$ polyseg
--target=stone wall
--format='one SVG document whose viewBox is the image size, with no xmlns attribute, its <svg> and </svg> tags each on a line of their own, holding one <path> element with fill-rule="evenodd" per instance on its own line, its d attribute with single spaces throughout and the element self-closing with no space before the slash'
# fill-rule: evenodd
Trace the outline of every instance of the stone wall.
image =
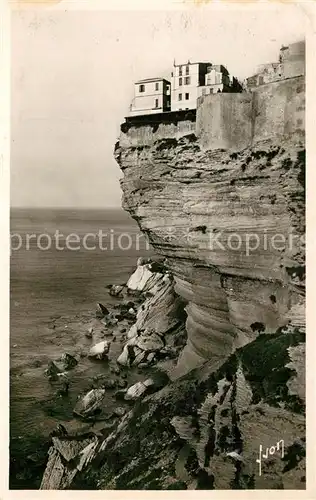
<svg viewBox="0 0 316 500">
<path fill-rule="evenodd" d="M 305 127 L 305 80 L 303 76 L 267 84 L 260 86 L 250 93 L 234 94 L 222 94 L 206 96 L 200 103 L 197 112 L 196 134 L 200 140 L 200 144 L 206 149 L 241 149 L 249 146 L 258 141 L 273 138 L 281 138 L 295 135 L 303 136 Z"/>
<path fill-rule="evenodd" d="M 150 146 L 156 141 L 162 139 L 168 139 L 173 138 L 178 139 L 181 137 L 191 133 L 195 133 L 195 121 L 185 120 L 181 120 L 176 123 L 161 123 L 155 126 L 151 124 L 142 125 L 138 124 L 130 127 L 127 132 L 121 132 L 120 139 L 120 147 L 125 148 L 144 146 Z"/>
<path fill-rule="evenodd" d="M 257 88 L 250 93 L 223 93 L 210 95 L 199 98 L 196 119 L 179 119 L 163 123 L 146 123 L 130 124 L 127 130 L 121 132 L 119 143 L 121 148 L 151 146 L 157 141 L 164 139 L 177 139 L 193 133 L 199 138 L 199 145 L 206 150 L 226 149 L 236 150 L 248 147 L 258 141 L 273 138 L 285 138 L 291 136 L 303 137 L 305 128 L 305 78 L 301 76 L 263 85 Z"/>
</svg>

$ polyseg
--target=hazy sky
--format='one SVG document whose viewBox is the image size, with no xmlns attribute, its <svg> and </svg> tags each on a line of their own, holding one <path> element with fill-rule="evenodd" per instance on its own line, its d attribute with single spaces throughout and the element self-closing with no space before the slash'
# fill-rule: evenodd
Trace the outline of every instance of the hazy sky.
<svg viewBox="0 0 316 500">
<path fill-rule="evenodd" d="M 119 134 L 119 126 L 126 115 L 133 93 L 133 80 L 161 75 L 169 76 L 175 58 L 177 63 L 193 60 L 204 60 L 226 65 L 231 74 L 243 78 L 252 74 L 258 64 L 277 60 L 280 46 L 303 38 L 305 15 L 295 6 L 276 3 L 269 11 L 237 11 L 223 12 L 200 7 L 186 11 L 116 12 L 62 11 L 33 13 L 25 11 L 12 13 L 12 92 L 11 205 L 16 206 L 63 206 L 96 207 L 119 206 L 121 197 L 119 179 L 122 175 L 113 157 L 113 148 Z"/>
</svg>

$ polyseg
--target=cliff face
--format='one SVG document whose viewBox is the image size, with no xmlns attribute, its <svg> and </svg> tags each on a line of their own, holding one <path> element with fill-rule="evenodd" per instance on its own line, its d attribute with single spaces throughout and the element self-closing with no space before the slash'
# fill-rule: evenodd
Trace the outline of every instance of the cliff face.
<svg viewBox="0 0 316 500">
<path fill-rule="evenodd" d="M 210 362 L 168 385 L 153 395 L 146 398 L 124 417 L 114 431 L 103 440 L 86 449 L 86 466 L 76 475 L 75 489 L 275 489 L 305 489 L 305 450 L 304 391 L 298 390 L 304 376 L 304 334 L 294 330 L 270 335 L 262 335 L 249 344 L 241 348 L 216 370 Z"/>
<path fill-rule="evenodd" d="M 127 284 L 134 290 L 146 290 L 143 283 L 151 284 L 151 291 L 137 311 L 136 322 L 127 333 L 129 339 L 117 361 L 127 369 L 155 343 L 165 344 L 160 353 L 179 335 L 175 329 L 180 319 L 181 351 L 183 335 L 183 302 L 186 306 L 187 342 L 175 365 L 156 364 L 174 380 L 158 381 L 155 393 L 144 392 L 127 413 L 88 442 L 82 438 L 79 448 L 65 436 L 68 464 L 59 462 L 61 439 L 52 448 L 43 483 L 52 476 L 61 489 L 301 489 L 305 487 L 305 323 L 304 212 L 305 208 L 304 79 L 299 77 L 260 87 L 253 93 L 208 96 L 199 103 L 195 121 L 192 113 L 179 120 L 179 113 L 172 122 L 124 124 L 120 140 L 115 147 L 115 156 L 124 174 L 122 182 L 124 206 L 148 236 L 156 252 L 165 258 L 164 263 L 146 264 L 142 261 Z"/>
<path fill-rule="evenodd" d="M 237 348 L 253 340 L 260 334 L 268 334 L 289 323 L 304 329 L 304 243 L 305 177 L 304 120 L 305 100 L 304 77 L 298 77 L 260 87 L 251 94 L 220 94 L 206 97 L 197 110 L 196 124 L 189 120 L 170 124 L 132 126 L 125 128 L 115 149 L 115 156 L 124 174 L 122 181 L 123 204 L 146 234 L 157 253 L 166 257 L 168 266 L 176 278 L 176 291 L 187 303 L 187 345 L 180 357 L 174 378 L 207 361 L 223 361 Z"/>
</svg>

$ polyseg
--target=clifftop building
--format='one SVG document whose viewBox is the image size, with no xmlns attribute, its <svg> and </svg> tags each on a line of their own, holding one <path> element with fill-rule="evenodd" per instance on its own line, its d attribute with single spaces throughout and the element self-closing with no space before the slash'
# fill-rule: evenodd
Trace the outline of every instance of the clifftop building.
<svg viewBox="0 0 316 500">
<path fill-rule="evenodd" d="M 174 69 L 171 74 L 172 80 L 172 84 L 167 80 L 161 77 L 145 79 L 135 82 L 134 97 L 130 107 L 130 111 L 129 116 L 145 115 L 172 111 L 195 110 L 197 107 L 197 101 L 199 97 L 212 93 L 223 92 L 241 92 L 241 87 L 236 78 L 231 78 L 227 69 L 222 65 L 214 65 L 209 62 L 191 62 L 189 61 L 185 64 L 174 64 Z"/>
<path fill-rule="evenodd" d="M 149 78 L 135 82 L 134 87 L 134 97 L 130 107 L 130 116 L 142 115 L 170 111 L 170 82 L 162 77 L 157 77 L 155 78 Z"/>
<path fill-rule="evenodd" d="M 257 73 L 246 79 L 246 86 L 249 90 L 260 85 L 298 76 L 305 75 L 305 41 L 301 41 L 288 45 L 290 46 L 284 46 L 280 49 L 279 60 L 280 61 L 261 65 L 257 68 Z"/>
<path fill-rule="evenodd" d="M 174 70 L 172 74 L 171 109 L 173 111 L 193 109 L 197 109 L 197 99 L 202 96 L 219 92 L 241 92 L 241 87 L 236 78 L 231 78 L 227 69 L 222 65 L 214 65 L 209 62 L 203 62 L 191 63 L 189 60 L 186 64 L 178 65 L 174 65 Z"/>
<path fill-rule="evenodd" d="M 210 63 L 200 63 L 202 62 L 192 63 L 188 61 L 186 64 L 174 64 L 174 69 L 172 73 L 171 107 L 171 111 L 195 109 L 197 105 L 198 92 L 198 88 L 200 85 L 204 85 L 207 69 L 210 65 Z"/>
</svg>

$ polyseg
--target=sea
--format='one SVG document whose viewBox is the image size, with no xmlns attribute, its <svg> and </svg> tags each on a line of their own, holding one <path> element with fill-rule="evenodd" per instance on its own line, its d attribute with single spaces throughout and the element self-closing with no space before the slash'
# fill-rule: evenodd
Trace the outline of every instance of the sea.
<svg viewBox="0 0 316 500">
<path fill-rule="evenodd" d="M 10 430 L 11 488 L 38 487 L 38 478 L 34 480 L 32 471 L 26 474 L 25 456 L 34 461 L 34 468 L 38 467 L 36 450 L 60 420 L 72 422 L 71 397 L 68 407 L 56 409 L 53 398 L 51 386 L 44 373 L 49 361 L 60 357 L 64 352 L 75 353 L 87 341 L 80 331 L 82 320 L 88 322 L 94 318 L 97 302 L 110 306 L 112 300 L 106 287 L 111 284 L 124 284 L 135 269 L 138 256 L 152 256 L 152 250 L 136 224 L 128 214 L 121 209 L 38 209 L 20 208 L 11 210 L 10 321 Z M 81 376 L 72 392 L 74 399 L 82 390 L 82 379 L 88 378 L 99 372 L 100 368 L 87 360 L 80 362 Z"/>
</svg>

